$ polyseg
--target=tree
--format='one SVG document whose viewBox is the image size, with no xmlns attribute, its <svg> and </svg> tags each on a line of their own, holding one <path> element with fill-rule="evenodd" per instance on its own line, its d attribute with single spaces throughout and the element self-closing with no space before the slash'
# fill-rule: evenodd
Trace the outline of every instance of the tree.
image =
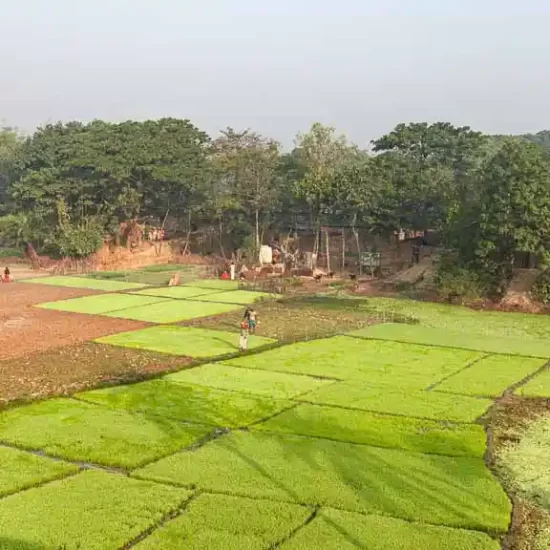
<svg viewBox="0 0 550 550">
<path fill-rule="evenodd" d="M 219 172 L 219 176 L 237 203 L 232 205 L 253 213 L 255 252 L 259 250 L 261 242 L 261 226 L 264 226 L 277 201 L 279 190 L 278 182 L 279 150 L 279 143 L 249 130 L 241 132 L 229 128 L 213 143 L 213 151 L 214 161 Z"/>
<path fill-rule="evenodd" d="M 8 190 L 9 184 L 15 179 L 15 164 L 17 155 L 21 144 L 21 140 L 17 130 L 9 127 L 0 127 L 0 214 L 7 213 L 8 207 Z"/>
<path fill-rule="evenodd" d="M 478 166 L 485 137 L 467 127 L 455 127 L 448 123 L 440 123 L 431 124 L 425 123 L 400 124 L 390 133 L 373 142 L 375 151 L 384 156 L 385 169 L 391 184 L 391 192 L 387 196 L 404 228 L 418 229 L 441 228 L 460 203 L 471 191 L 472 176 Z"/>
<path fill-rule="evenodd" d="M 463 205 L 455 227 L 451 244 L 458 254 L 459 261 L 485 278 L 494 291 L 503 292 L 511 278 L 516 252 L 538 253 L 547 263 L 550 258 L 550 166 L 541 149 L 537 145 L 512 140 L 504 141 L 500 149 L 481 170 L 479 184 L 481 190 L 478 202 L 468 201 Z"/>
</svg>

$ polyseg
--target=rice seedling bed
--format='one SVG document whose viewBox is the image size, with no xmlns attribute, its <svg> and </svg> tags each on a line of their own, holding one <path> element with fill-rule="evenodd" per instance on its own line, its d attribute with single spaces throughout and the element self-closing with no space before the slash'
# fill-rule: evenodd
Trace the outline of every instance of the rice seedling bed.
<svg viewBox="0 0 550 550">
<path fill-rule="evenodd" d="M 16 449 L 5 447 L 0 447 L 0 497 L 4 496 L 41 483 L 53 480 L 78 471 L 77 467 L 70 464 L 59 461 L 37 456 L 33 454 Z"/>
<path fill-rule="evenodd" d="M 213 363 L 167 375 L 165 379 L 172 382 L 195 385 L 272 397 L 286 399 L 317 389 L 334 382 L 306 376 L 234 367 L 220 363 Z"/>
<path fill-rule="evenodd" d="M 189 287 L 194 287 L 217 290 L 224 291 L 238 290 L 239 285 L 239 281 L 234 281 L 218 279 L 198 279 L 200 280 L 191 281 L 183 285 Z"/>
<path fill-rule="evenodd" d="M 306 404 L 301 405 L 283 412 L 254 427 L 255 430 L 317 437 L 353 443 L 392 448 L 397 448 L 422 453 L 432 453 L 453 456 L 468 456 L 482 458 L 485 452 L 486 435 L 482 425 L 466 424 L 457 425 L 446 421 L 434 421 L 376 414 L 362 411 Z"/>
<path fill-rule="evenodd" d="M 122 548 L 133 539 L 156 524 L 167 514 L 181 507 L 192 493 L 184 489 L 145 482 L 114 474 L 90 470 L 60 481 L 55 481 L 47 485 L 29 490 L 0 500 L 0 548 L 8 550 L 36 550 L 48 548 L 99 550 Z"/>
<path fill-rule="evenodd" d="M 156 303 L 165 302 L 168 300 L 162 298 L 147 296 L 140 296 L 125 294 L 103 294 L 53 302 L 39 304 L 38 307 L 45 309 L 69 312 L 92 314 L 97 314 L 99 315 L 122 310 L 129 308 L 145 306 Z"/>
<path fill-rule="evenodd" d="M 64 276 L 54 276 L 50 277 L 40 277 L 24 280 L 23 283 L 49 285 L 105 291 L 106 292 L 114 292 L 142 288 L 147 285 L 139 283 L 126 282 L 111 280 L 103 280 L 92 278 Z"/>
<path fill-rule="evenodd" d="M 128 386 L 122 386 L 92 391 L 79 394 L 80 398 L 102 405 L 131 412 L 144 413 L 148 419 L 158 418 L 194 422 L 230 428 L 244 426 L 270 416 L 291 406 L 292 402 L 256 396 L 170 382 L 162 380 L 156 380 Z"/>
<path fill-rule="evenodd" d="M 361 337 L 399 342 L 472 350 L 495 354 L 516 355 L 529 357 L 550 358 L 550 340 L 515 340 L 511 338 L 466 334 L 445 329 L 431 328 L 419 325 L 414 325 L 394 323 L 376 325 L 349 333 L 349 335 Z"/>
<path fill-rule="evenodd" d="M 369 340 L 344 336 L 336 337 L 292 344 L 256 355 L 235 358 L 227 361 L 228 364 L 250 368 L 315 376 L 322 376 L 345 380 L 363 380 L 375 385 L 386 384 L 421 389 L 429 386 L 442 378 L 460 370 L 480 356 L 476 351 L 452 350 L 377 340 Z"/>
<path fill-rule="evenodd" d="M 271 548 L 275 544 L 289 536 L 292 531 L 300 527 L 312 513 L 310 508 L 287 503 L 251 499 L 224 495 L 202 494 L 191 502 L 183 514 L 163 526 L 135 547 L 140 550 L 178 550 L 182 548 L 198 550 L 242 550 Z"/>
<path fill-rule="evenodd" d="M 172 326 L 157 326 L 140 330 L 121 333 L 97 339 L 97 343 L 114 345 L 136 349 L 154 351 L 174 355 L 207 358 L 239 352 L 239 337 L 236 333 L 190 327 Z M 253 349 L 275 342 L 271 339 L 252 335 L 248 339 L 248 349 Z"/>
<path fill-rule="evenodd" d="M 234 290 L 236 291 L 220 292 L 207 294 L 200 296 L 196 296 L 195 299 L 200 301 L 209 302 L 226 303 L 246 305 L 263 299 L 279 297 L 278 296 L 260 292 L 240 290 Z"/>
<path fill-rule="evenodd" d="M 134 468 L 174 452 L 200 439 L 211 431 L 211 427 L 196 425 L 189 425 L 156 416 L 135 415 L 122 410 L 114 410 L 69 399 L 55 399 L 9 410 L 0 414 L 0 441 L 23 448 L 43 451 L 49 455 L 74 461 L 95 463 L 113 467 Z"/>
<path fill-rule="evenodd" d="M 270 435 L 254 432 L 235 432 L 210 442 L 193 452 L 179 453 L 138 470 L 132 474 L 141 479 L 192 486 L 208 491 L 312 505 L 326 506 L 350 511 L 388 515 L 410 520 L 459 527 L 503 532 L 509 527 L 510 501 L 481 459 L 430 455 L 301 437 Z"/>
<path fill-rule="evenodd" d="M 220 314 L 240 308 L 241 306 L 233 304 L 213 303 L 209 303 L 187 300 L 163 300 L 159 297 L 156 302 L 149 305 L 138 306 L 112 312 L 107 314 L 107 316 L 161 324 L 166 323 L 175 323 L 186 320 Z"/>
<path fill-rule="evenodd" d="M 507 388 L 529 376 L 544 366 L 547 360 L 526 357 L 499 355 L 494 355 L 482 359 L 466 369 L 450 377 L 434 388 L 441 391 L 471 395 L 490 396 L 496 397 L 502 394 Z"/>
<path fill-rule="evenodd" d="M 472 422 L 483 415 L 493 402 L 489 399 L 450 394 L 434 391 L 420 391 L 414 392 L 382 386 L 378 387 L 351 383 L 338 383 L 320 389 L 297 399 L 323 405 L 330 405 L 375 412 L 438 420 L 445 420 L 457 422 Z"/>
<path fill-rule="evenodd" d="M 413 523 L 396 519 L 373 515 L 368 516 L 326 508 L 320 511 L 316 518 L 302 529 L 292 538 L 281 546 L 281 550 L 313 550 L 322 549 L 355 550 L 360 547 L 372 550 L 500 550 L 500 544 L 488 535 L 479 532 Z"/>
<path fill-rule="evenodd" d="M 545 370 L 537 375 L 515 391 L 516 394 L 526 397 L 543 397 L 550 398 L 550 370 Z"/>
</svg>

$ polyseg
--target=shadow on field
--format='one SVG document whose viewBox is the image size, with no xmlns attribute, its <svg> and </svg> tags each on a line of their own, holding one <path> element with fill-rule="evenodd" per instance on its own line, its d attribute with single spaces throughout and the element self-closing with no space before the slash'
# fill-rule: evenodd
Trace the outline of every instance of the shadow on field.
<svg viewBox="0 0 550 550">
<path fill-rule="evenodd" d="M 23 540 L 1 537 L 0 535 L 0 550 L 47 550 L 48 547 L 41 545 L 24 541 Z"/>
</svg>

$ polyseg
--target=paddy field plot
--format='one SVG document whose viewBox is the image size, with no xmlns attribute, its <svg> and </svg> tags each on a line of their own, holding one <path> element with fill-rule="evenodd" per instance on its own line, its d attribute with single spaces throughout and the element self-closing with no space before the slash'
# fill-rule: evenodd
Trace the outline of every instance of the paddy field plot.
<svg viewBox="0 0 550 550">
<path fill-rule="evenodd" d="M 158 297 L 156 303 L 110 312 L 106 314 L 107 316 L 161 324 L 175 323 L 191 319 L 216 315 L 241 308 L 241 306 L 234 304 L 212 303 L 187 300 L 163 300 Z M 143 295 L 138 298 L 148 298 Z M 155 300 L 154 296 L 149 299 Z"/>
<path fill-rule="evenodd" d="M 0 446 L 0 497 L 26 489 L 35 485 L 57 479 L 78 471 L 78 467 L 70 464 L 48 458 L 37 456 L 17 449 Z"/>
<path fill-rule="evenodd" d="M 206 294 L 201 296 L 196 296 L 195 299 L 206 302 L 212 302 L 236 304 L 246 305 L 264 299 L 277 297 L 278 296 L 260 292 L 240 290 L 234 290 L 236 291 L 223 292 Z"/>
<path fill-rule="evenodd" d="M 192 501 L 181 516 L 165 524 L 150 536 L 135 547 L 140 550 L 179 550 L 183 548 L 197 550 L 249 550 L 270 548 L 287 537 L 304 523 L 313 512 L 311 508 L 287 503 L 237 497 L 225 495 L 202 494 Z"/>
<path fill-rule="evenodd" d="M 69 399 L 53 399 L 0 413 L 0 441 L 22 448 L 42 451 L 48 455 L 74 461 L 96 463 L 104 465 L 125 468 L 133 468 L 174 452 L 194 442 L 209 433 L 211 427 L 196 425 L 190 425 L 157 416 L 153 417 L 131 414 L 123 410 L 115 410 Z"/>
<path fill-rule="evenodd" d="M 191 281 L 186 283 L 182 286 L 191 287 L 196 287 L 206 289 L 211 289 L 215 290 L 224 291 L 238 290 L 240 282 L 236 281 L 217 279 L 198 279 L 200 280 Z"/>
<path fill-rule="evenodd" d="M 446 329 L 430 328 L 418 325 L 391 323 L 376 325 L 349 333 L 349 335 L 367 338 L 431 346 L 436 346 L 472 350 L 494 354 L 516 355 L 529 357 L 546 358 L 550 357 L 550 340 L 521 340 L 503 337 L 483 336 L 479 334 L 466 334 Z"/>
<path fill-rule="evenodd" d="M 446 421 L 436 421 L 371 413 L 365 411 L 345 409 L 336 407 L 301 404 L 269 419 L 255 426 L 256 430 L 316 437 L 339 441 L 391 448 L 396 448 L 423 453 L 459 456 L 484 457 L 487 436 L 482 426 L 475 424 L 456 424 Z"/>
<path fill-rule="evenodd" d="M 372 515 L 367 516 L 328 508 L 323 508 L 314 520 L 302 529 L 291 539 L 280 547 L 284 550 L 313 550 L 324 549 L 355 550 L 360 547 L 372 550 L 500 550 L 500 544 L 485 533 L 427 525 Z"/>
<path fill-rule="evenodd" d="M 506 389 L 542 368 L 546 363 L 546 359 L 538 359 L 527 357 L 499 355 L 491 355 L 476 362 L 469 367 L 454 375 L 434 387 L 438 391 L 471 395 L 490 396 L 497 397 L 503 393 Z"/>
<path fill-rule="evenodd" d="M 534 377 L 524 385 L 519 387 L 515 392 L 518 395 L 526 397 L 543 397 L 550 398 L 550 370 L 545 370 Z"/>
<path fill-rule="evenodd" d="M 244 394 L 170 382 L 163 380 L 155 380 L 133 385 L 102 389 L 78 394 L 81 399 L 102 405 L 130 412 L 142 413 L 148 417 L 193 422 L 230 428 L 245 426 L 277 413 L 293 405 L 289 401 Z"/>
<path fill-rule="evenodd" d="M 69 312 L 92 314 L 100 315 L 116 311 L 124 310 L 128 308 L 139 307 L 162 302 L 167 302 L 168 300 L 163 298 L 147 296 L 139 296 L 127 294 L 117 294 L 115 293 L 89 296 L 39 304 L 38 307 L 45 309 Z"/>
<path fill-rule="evenodd" d="M 198 287 L 182 286 L 165 287 L 155 288 L 147 288 L 133 292 L 131 294 L 162 297 L 176 299 L 187 299 L 205 296 L 211 294 L 222 293 L 222 291 Z"/>
<path fill-rule="evenodd" d="M 479 353 L 463 350 L 452 350 L 377 340 L 369 340 L 344 336 L 339 336 L 331 338 L 296 343 L 255 355 L 230 359 L 227 363 L 237 366 L 346 380 L 365 380 L 371 385 L 386 385 L 404 387 L 412 389 L 423 389 L 451 374 L 457 372 L 480 357 Z"/>
<path fill-rule="evenodd" d="M 297 399 L 317 404 L 337 406 L 374 412 L 437 420 L 448 420 L 452 422 L 473 422 L 484 414 L 493 403 L 490 399 L 461 395 L 457 395 L 434 391 L 414 391 L 394 389 L 389 387 L 362 385 L 355 383 L 340 382 L 317 390 Z"/>
<path fill-rule="evenodd" d="M 154 481 L 196 486 L 200 490 L 311 505 L 327 506 L 350 511 L 388 515 L 414 521 L 499 532 L 506 531 L 509 521 L 510 503 L 504 491 L 490 473 L 481 459 L 418 454 L 394 449 L 385 449 L 302 437 L 269 435 L 256 432 L 235 432 L 210 442 L 192 453 L 178 453 L 133 472 L 135 477 Z"/>
<path fill-rule="evenodd" d="M 211 363 L 165 376 L 168 381 L 234 391 L 283 399 L 290 398 L 312 391 L 332 382 L 332 381 L 306 376 L 233 367 L 222 363 Z"/>
<path fill-rule="evenodd" d="M 136 537 L 148 529 L 154 527 L 164 516 L 183 506 L 192 493 L 184 489 L 140 481 L 116 474 L 90 470 L 68 478 L 50 483 L 0 500 L 0 547 L 7 550 L 55 548 L 97 550 L 123 548 Z"/>
<path fill-rule="evenodd" d="M 53 276 L 51 277 L 39 277 L 25 280 L 24 283 L 48 285 L 97 290 L 108 292 L 112 292 L 136 289 L 142 288 L 147 285 L 136 283 L 111 280 L 103 280 L 92 278 L 64 276 Z"/>
<path fill-rule="evenodd" d="M 101 338 L 95 341 L 99 343 L 114 345 L 131 348 L 158 352 L 175 355 L 195 357 L 212 357 L 239 352 L 239 335 L 235 333 L 215 330 L 175 326 L 158 326 L 135 331 L 127 332 Z M 249 350 L 275 342 L 272 339 L 251 335 L 248 340 Z"/>
</svg>

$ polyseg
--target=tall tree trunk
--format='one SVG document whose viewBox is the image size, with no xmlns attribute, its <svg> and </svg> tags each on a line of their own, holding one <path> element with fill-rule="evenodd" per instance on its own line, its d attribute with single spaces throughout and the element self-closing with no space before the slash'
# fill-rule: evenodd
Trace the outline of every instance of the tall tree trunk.
<svg viewBox="0 0 550 550">
<path fill-rule="evenodd" d="M 328 228 L 325 227 L 325 241 L 326 245 L 327 265 L 327 272 L 331 271 L 330 270 L 330 243 L 329 232 Z"/>
<path fill-rule="evenodd" d="M 357 217 L 357 213 L 355 213 L 352 220 L 351 228 L 355 239 L 358 258 L 359 275 L 362 275 L 361 252 L 360 248 L 359 235 L 356 228 Z"/>
<path fill-rule="evenodd" d="M 260 247 L 259 222 L 259 212 L 258 208 L 256 208 L 255 213 L 255 232 L 256 240 L 255 238 L 256 246 L 256 255 L 259 253 Z"/>
</svg>

